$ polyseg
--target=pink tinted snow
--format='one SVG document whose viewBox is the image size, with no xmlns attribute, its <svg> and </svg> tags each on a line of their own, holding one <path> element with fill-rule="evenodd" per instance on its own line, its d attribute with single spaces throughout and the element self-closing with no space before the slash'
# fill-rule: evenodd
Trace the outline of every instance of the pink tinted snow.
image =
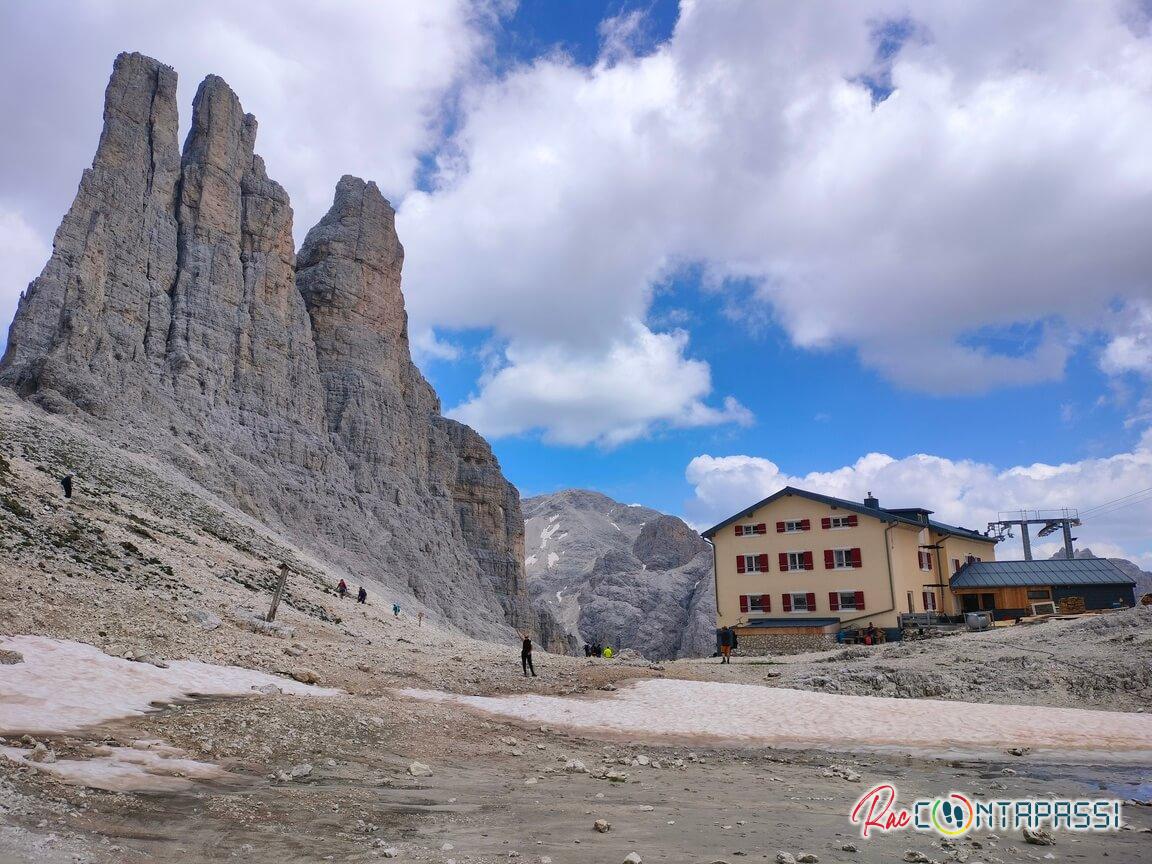
<svg viewBox="0 0 1152 864">
<path fill-rule="evenodd" d="M 499 716 L 533 724 L 541 723 L 653 743 L 662 739 L 709 740 L 740 746 L 812 747 L 830 749 L 892 749 L 937 754 L 945 752 L 984 753 L 1010 747 L 1028 747 L 1038 751 L 1056 751 L 1064 758 L 1078 751 L 1098 757 L 1109 754 L 1152 758 L 1152 715 L 1036 706 L 998 705 L 918 699 L 840 695 L 749 685 L 669 680 L 648 680 L 635 683 L 608 697 L 574 698 L 532 695 L 497 697 L 466 696 L 420 690 L 402 690 L 403 695 L 424 700 L 453 702 Z"/>
<path fill-rule="evenodd" d="M 193 695 L 250 695 L 254 688 L 272 685 L 289 694 L 319 696 L 334 695 L 340 691 L 306 685 L 253 670 L 188 661 L 171 661 L 167 668 L 115 658 L 90 645 L 35 636 L 17 636 L 0 639 L 0 648 L 21 652 L 24 662 L 0 667 L 0 736 L 16 733 L 66 733 L 109 720 L 146 713 L 154 702 L 169 702 Z"/>
</svg>

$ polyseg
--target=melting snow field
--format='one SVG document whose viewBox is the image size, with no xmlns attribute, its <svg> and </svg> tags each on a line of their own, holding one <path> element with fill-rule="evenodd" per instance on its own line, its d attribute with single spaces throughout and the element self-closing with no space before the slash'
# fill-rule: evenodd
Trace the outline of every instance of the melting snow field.
<svg viewBox="0 0 1152 864">
<path fill-rule="evenodd" d="M 189 661 L 172 661 L 167 668 L 115 658 L 90 645 L 32 636 L 0 638 L 0 648 L 22 653 L 24 662 L 0 666 L 0 735 L 69 733 L 109 720 L 147 713 L 155 702 L 169 702 L 195 695 L 250 695 L 254 689 L 274 687 L 285 693 L 316 696 L 334 695 L 340 691 L 309 686 L 256 671 Z M 219 766 L 186 758 L 187 754 L 160 741 L 138 741 L 131 747 L 103 747 L 93 750 L 94 759 L 56 759 L 54 755 L 33 762 L 34 751 L 16 747 L 0 747 L 0 755 L 51 775 L 64 782 L 116 791 L 180 791 L 190 788 L 195 780 L 218 779 L 230 776 Z"/>
<path fill-rule="evenodd" d="M 298 695 L 334 695 L 340 691 L 305 685 L 254 670 L 189 661 L 172 661 L 167 669 L 113 657 L 90 645 L 33 636 L 18 636 L 0 639 L 0 648 L 20 652 L 25 662 L 0 666 L 0 736 L 15 733 L 67 733 L 108 720 L 146 713 L 154 702 L 169 702 L 193 695 L 244 695 L 269 684 L 286 693 Z"/>
<path fill-rule="evenodd" d="M 1028 747 L 1038 751 L 1055 751 L 1063 761 L 1080 754 L 1096 759 L 1117 756 L 1128 760 L 1145 759 L 1152 765 L 1152 715 L 1057 708 L 838 695 L 749 685 L 667 680 L 639 681 L 609 697 L 579 698 L 526 695 L 499 697 L 463 696 L 432 691 L 406 690 L 402 694 L 424 700 L 453 702 L 496 715 L 533 724 L 545 723 L 590 733 L 598 732 L 655 742 L 660 738 L 705 739 L 746 746 L 816 747 L 841 750 L 876 749 L 926 753 L 999 753 L 1006 747 Z"/>
</svg>

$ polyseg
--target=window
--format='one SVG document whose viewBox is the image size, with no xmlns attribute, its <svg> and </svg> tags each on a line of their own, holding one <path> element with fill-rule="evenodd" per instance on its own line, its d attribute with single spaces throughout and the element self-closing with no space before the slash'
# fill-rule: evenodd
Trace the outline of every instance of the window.
<svg viewBox="0 0 1152 864">
<path fill-rule="evenodd" d="M 864 601 L 864 593 L 861 591 L 850 590 L 848 591 L 837 591 L 829 592 L 829 606 L 832 611 L 845 610 L 862 610 L 865 608 Z"/>
<path fill-rule="evenodd" d="M 931 571 L 932 567 L 932 552 L 923 549 L 919 549 L 918 552 L 919 566 L 922 571 Z"/>
<path fill-rule="evenodd" d="M 934 591 L 928 590 L 923 592 L 923 598 L 924 608 L 926 612 L 932 612 L 937 610 L 936 595 Z"/>
<path fill-rule="evenodd" d="M 807 552 L 791 552 L 779 553 L 781 571 L 813 570 L 813 553 L 809 551 Z"/>
<path fill-rule="evenodd" d="M 1027 598 L 1030 600 L 1051 600 L 1051 593 L 1049 589 L 1028 589 L 1027 594 Z"/>
<path fill-rule="evenodd" d="M 771 602 L 769 594 L 761 595 L 740 595 L 740 612 L 746 612 L 766 613 L 771 611 Z"/>
<path fill-rule="evenodd" d="M 826 516 L 820 520 L 820 527 L 826 530 L 830 528 L 854 528 L 860 524 L 860 517 L 853 513 L 849 513 L 844 516 Z"/>
<path fill-rule="evenodd" d="M 826 569 L 839 569 L 858 568 L 862 566 L 860 549 L 856 548 L 850 549 L 839 549 L 825 550 L 825 565 Z"/>
<path fill-rule="evenodd" d="M 809 519 L 802 519 L 798 520 L 789 520 L 777 522 L 777 527 L 776 529 L 778 533 L 793 533 L 810 530 L 811 524 Z"/>
<path fill-rule="evenodd" d="M 766 534 L 766 523 L 747 523 L 745 524 L 738 524 L 734 526 L 735 536 L 744 536 L 761 535 Z"/>
<path fill-rule="evenodd" d="M 960 568 L 961 564 L 960 559 L 954 558 L 952 561 L 952 573 L 957 572 Z"/>
<path fill-rule="evenodd" d="M 756 572 L 768 572 L 769 568 L 769 559 L 766 553 L 760 554 L 737 555 L 737 573 Z"/>
<path fill-rule="evenodd" d="M 785 612 L 809 612 L 816 611 L 815 595 L 812 593 L 787 593 L 783 595 L 783 607 Z"/>
</svg>

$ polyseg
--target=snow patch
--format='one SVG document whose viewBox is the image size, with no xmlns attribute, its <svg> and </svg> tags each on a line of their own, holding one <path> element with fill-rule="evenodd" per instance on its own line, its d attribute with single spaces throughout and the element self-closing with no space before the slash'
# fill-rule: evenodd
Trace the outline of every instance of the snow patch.
<svg viewBox="0 0 1152 864">
<path fill-rule="evenodd" d="M 610 523 L 617 531 L 621 531 L 622 530 L 618 524 L 610 521 Z"/>
<path fill-rule="evenodd" d="M 553 535 L 559 530 L 560 526 L 558 523 L 554 523 L 542 529 L 540 537 L 540 546 L 541 550 L 545 549 Z"/>
<path fill-rule="evenodd" d="M 525 567 L 531 566 L 535 564 L 537 560 L 537 555 L 529 555 L 525 560 Z"/>
<path fill-rule="evenodd" d="M 0 639 L 0 648 L 21 652 L 24 663 L 0 666 L 0 734 L 29 733 L 65 734 L 105 721 L 148 713 L 154 702 L 170 702 L 194 695 L 250 695 L 255 688 L 271 685 L 293 695 L 334 696 L 339 690 L 309 686 L 258 671 L 189 661 L 171 661 L 166 668 L 114 658 L 91 645 L 36 636 L 16 636 Z"/>
<path fill-rule="evenodd" d="M 1092 753 L 1094 759 L 1108 754 L 1152 756 L 1152 715 L 1037 706 L 977 704 L 937 700 L 841 695 L 747 685 L 689 681 L 649 680 L 636 683 L 608 697 L 592 699 L 531 695 L 496 697 L 467 696 L 419 690 L 401 690 L 404 695 L 423 700 L 453 702 L 513 720 L 618 734 L 631 740 L 665 737 L 719 739 L 751 747 L 780 746 L 903 751 L 1001 753 L 1004 747 L 1024 745 L 1068 759 L 1073 749 Z"/>
<path fill-rule="evenodd" d="M 560 555 L 556 553 L 548 553 L 547 566 L 550 570 L 560 559 Z"/>
<path fill-rule="evenodd" d="M 190 790 L 198 780 L 220 780 L 233 776 L 217 765 L 185 758 L 183 751 L 161 746 L 144 750 L 124 747 L 103 747 L 95 749 L 96 757 L 84 760 L 60 759 L 50 763 L 32 763 L 25 758 L 32 751 L 14 747 L 0 747 L 0 753 L 25 767 L 31 767 L 64 783 L 115 792 L 178 792 Z"/>
</svg>

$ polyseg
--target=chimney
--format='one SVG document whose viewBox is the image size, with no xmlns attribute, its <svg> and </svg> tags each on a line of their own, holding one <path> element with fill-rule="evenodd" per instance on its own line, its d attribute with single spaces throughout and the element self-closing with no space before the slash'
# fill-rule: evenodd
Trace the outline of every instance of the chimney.
<svg viewBox="0 0 1152 864">
<path fill-rule="evenodd" d="M 869 491 L 866 498 L 864 500 L 864 506 L 873 509 L 879 509 L 879 502 L 877 498 L 873 497 L 872 493 Z"/>
</svg>

